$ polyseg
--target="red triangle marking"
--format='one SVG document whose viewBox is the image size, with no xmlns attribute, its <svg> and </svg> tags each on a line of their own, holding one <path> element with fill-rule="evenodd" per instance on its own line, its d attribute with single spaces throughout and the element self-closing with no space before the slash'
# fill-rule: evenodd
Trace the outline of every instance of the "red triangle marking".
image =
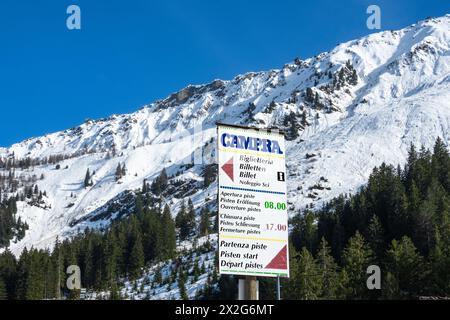
<svg viewBox="0 0 450 320">
<path fill-rule="evenodd" d="M 268 269 L 278 269 L 287 270 L 287 246 L 286 244 L 283 248 L 273 259 L 266 267 Z"/>
<path fill-rule="evenodd" d="M 232 158 L 222 166 L 222 170 L 228 175 L 233 182 L 234 182 L 234 158 Z"/>
</svg>

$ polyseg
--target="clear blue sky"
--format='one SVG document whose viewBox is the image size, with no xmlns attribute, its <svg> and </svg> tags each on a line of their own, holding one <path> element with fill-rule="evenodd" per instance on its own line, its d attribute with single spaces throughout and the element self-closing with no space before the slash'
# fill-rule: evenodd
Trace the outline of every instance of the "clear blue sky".
<svg viewBox="0 0 450 320">
<path fill-rule="evenodd" d="M 324 0 L 307 1 L 293 0 L 126 0 L 0 0 L 0 146 L 7 146 L 26 138 L 72 127 L 81 123 L 87 118 L 100 118 L 116 113 L 132 112 L 143 105 L 164 97 L 190 84 L 206 83 L 214 79 L 229 79 L 240 73 L 277 68 L 298 56 L 304 58 L 329 50 L 339 43 L 371 33 L 366 27 L 366 7 L 371 4 L 378 4 L 382 10 L 382 29 L 398 29 L 429 16 L 440 16 L 450 12 L 449 0 L 328 1 Z M 66 9 L 71 4 L 79 5 L 82 12 L 82 31 L 69 31 L 66 27 Z"/>
</svg>

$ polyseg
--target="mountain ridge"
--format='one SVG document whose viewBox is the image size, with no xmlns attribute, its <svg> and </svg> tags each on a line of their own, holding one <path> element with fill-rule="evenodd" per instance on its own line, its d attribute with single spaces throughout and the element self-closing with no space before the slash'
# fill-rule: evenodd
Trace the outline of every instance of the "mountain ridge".
<svg viewBox="0 0 450 320">
<path fill-rule="evenodd" d="M 321 204 L 339 194 L 355 192 L 366 179 L 374 167 L 384 162 L 397 165 L 404 163 L 408 146 L 412 143 L 431 147 L 438 136 L 450 145 L 450 14 L 442 17 L 427 19 L 397 31 L 385 31 L 343 43 L 330 51 L 305 60 L 297 59 L 277 69 L 240 75 L 231 80 L 217 80 L 201 85 L 190 85 L 166 98 L 145 106 L 133 113 L 96 120 L 90 120 L 77 127 L 20 142 L 8 148 L 0 148 L 0 158 L 4 160 L 15 158 L 47 159 L 56 155 L 64 157 L 58 163 L 62 169 L 55 170 L 55 163 L 40 164 L 24 170 L 16 169 L 16 174 L 45 176 L 34 183 L 47 192 L 45 209 L 24 202 L 19 202 L 18 215 L 31 226 L 24 239 L 11 245 L 12 250 L 17 254 L 26 246 L 50 247 L 56 238 L 70 236 L 87 227 L 107 228 L 114 214 L 93 222 L 88 219 L 128 193 L 141 187 L 144 179 L 150 182 L 166 167 L 176 194 L 184 184 L 197 191 L 190 195 L 196 208 L 206 205 L 214 208 L 215 181 L 206 187 L 203 183 L 205 167 L 215 158 L 214 142 L 216 122 L 223 122 L 264 127 L 276 126 L 286 131 L 288 140 L 288 193 L 290 212 L 294 214 L 305 207 L 319 208 Z M 94 171 L 92 187 L 85 188 L 82 182 L 87 168 Z M 114 178 L 114 171 L 122 162 L 129 170 L 118 182 Z M 194 153 L 200 153 L 207 162 L 194 166 L 190 165 Z M 164 201 L 176 210 L 181 200 L 169 195 Z M 181 186 L 176 186 L 176 180 L 182 181 Z"/>
</svg>

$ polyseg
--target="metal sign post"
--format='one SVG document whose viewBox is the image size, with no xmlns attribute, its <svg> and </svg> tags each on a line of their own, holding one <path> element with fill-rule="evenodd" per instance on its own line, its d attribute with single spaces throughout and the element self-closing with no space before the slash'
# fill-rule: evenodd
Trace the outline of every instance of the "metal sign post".
<svg viewBox="0 0 450 320">
<path fill-rule="evenodd" d="M 277 277 L 277 299 L 278 301 L 281 300 L 281 290 L 280 281 L 280 277 Z"/>
</svg>

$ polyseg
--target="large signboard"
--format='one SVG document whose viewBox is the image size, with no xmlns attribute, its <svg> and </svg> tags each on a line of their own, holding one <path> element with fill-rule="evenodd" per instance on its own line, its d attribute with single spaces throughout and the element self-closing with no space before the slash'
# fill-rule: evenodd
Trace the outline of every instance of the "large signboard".
<svg viewBox="0 0 450 320">
<path fill-rule="evenodd" d="M 257 129 L 225 125 L 218 125 L 218 153 L 219 175 L 218 201 L 219 211 L 219 274 L 227 274 L 269 277 L 289 277 L 288 234 L 288 221 L 286 187 L 285 144 L 284 135 L 278 131 Z"/>
</svg>

